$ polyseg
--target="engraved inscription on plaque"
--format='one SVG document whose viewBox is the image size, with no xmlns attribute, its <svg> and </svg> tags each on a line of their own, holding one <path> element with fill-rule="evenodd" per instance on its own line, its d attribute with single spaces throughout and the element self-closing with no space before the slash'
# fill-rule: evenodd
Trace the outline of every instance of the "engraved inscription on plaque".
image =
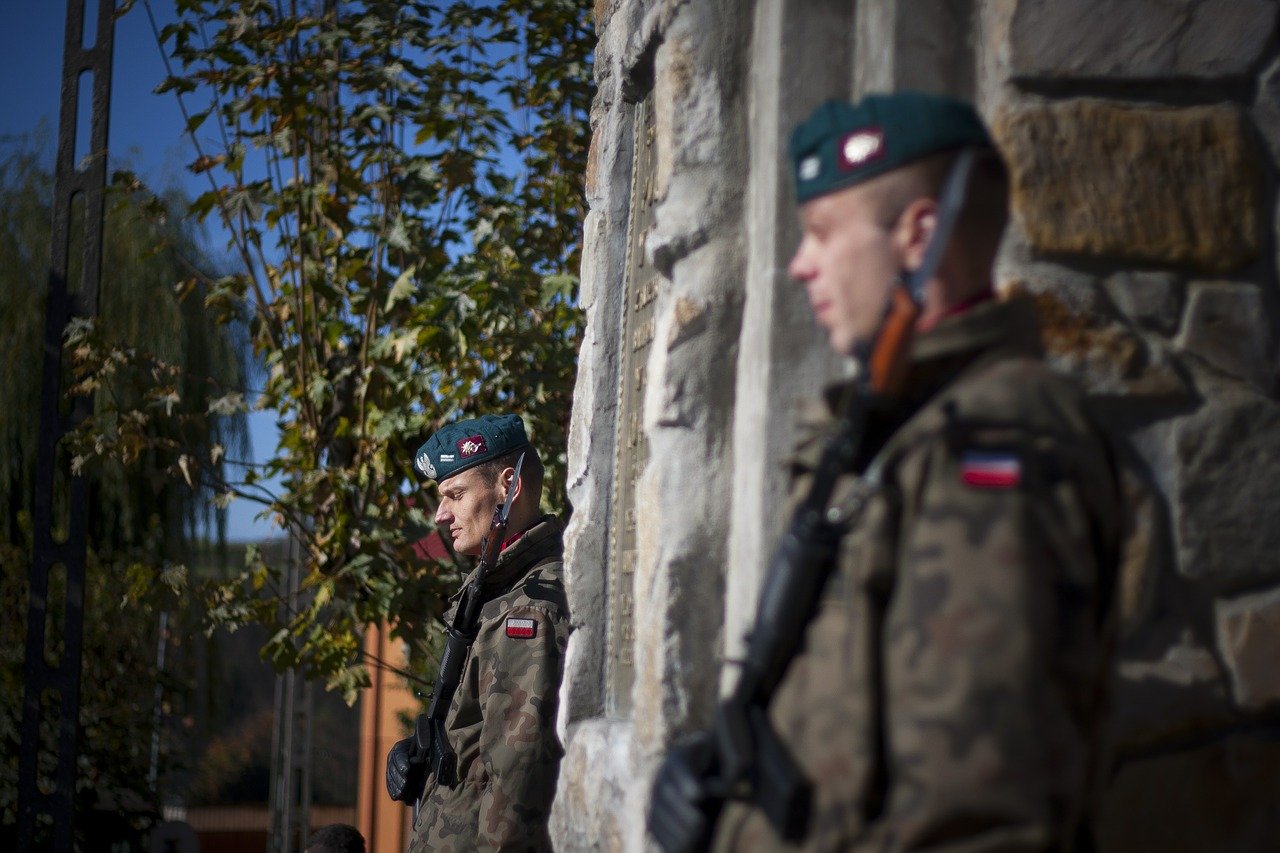
<svg viewBox="0 0 1280 853">
<path fill-rule="evenodd" d="M 643 429 L 642 407 L 647 380 L 646 366 L 654 337 L 655 323 L 654 311 L 660 280 L 644 258 L 644 241 L 653 221 L 654 124 L 651 92 L 635 109 L 635 145 L 631 188 L 623 324 L 620 358 L 620 392 L 616 444 L 617 452 L 613 488 L 609 590 L 608 693 L 611 713 L 624 717 L 630 712 L 634 667 L 634 582 L 637 559 L 637 512 L 634 486 L 648 459 L 648 448 Z"/>
</svg>

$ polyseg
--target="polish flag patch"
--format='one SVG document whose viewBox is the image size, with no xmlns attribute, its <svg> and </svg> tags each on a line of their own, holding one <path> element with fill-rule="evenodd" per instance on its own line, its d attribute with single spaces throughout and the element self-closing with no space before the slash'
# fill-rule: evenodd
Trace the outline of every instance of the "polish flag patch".
<svg viewBox="0 0 1280 853">
<path fill-rule="evenodd" d="M 512 638 L 527 639 L 536 637 L 536 623 L 534 619 L 528 618 L 508 617 L 506 621 L 506 636 Z"/>
<path fill-rule="evenodd" d="M 994 451 L 968 451 L 961 458 L 961 479 L 964 484 L 978 488 L 991 489 L 1009 489 L 1020 485 L 1022 473 L 1020 460 L 1014 453 Z"/>
</svg>

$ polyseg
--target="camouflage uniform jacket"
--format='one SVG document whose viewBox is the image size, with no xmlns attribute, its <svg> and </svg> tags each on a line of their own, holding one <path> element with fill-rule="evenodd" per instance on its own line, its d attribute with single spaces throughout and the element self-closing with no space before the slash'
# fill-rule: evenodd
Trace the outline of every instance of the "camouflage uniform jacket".
<svg viewBox="0 0 1280 853">
<path fill-rule="evenodd" d="M 1087 816 L 1087 796 L 1099 755 L 1098 740 L 1110 650 L 1110 590 L 1115 569 L 1117 492 L 1107 447 L 1089 421 L 1079 389 L 1041 363 L 1034 310 L 1028 301 L 986 303 L 942 322 L 914 341 L 905 402 L 872 413 L 861 458 L 838 484 L 829 507 L 846 520 L 836 564 L 806 638 L 769 707 L 770 719 L 813 785 L 813 804 L 802 849 L 974 851 L 1074 849 Z M 735 801 L 721 814 L 715 848 L 746 850 L 786 849 L 757 808 Z M 835 387 L 819 417 L 810 417 L 792 462 L 796 495 L 803 494 L 834 423 Z M 872 487 L 868 474 L 873 458 L 880 484 Z M 860 504 L 855 495 L 870 486 L 870 497 Z"/>
<path fill-rule="evenodd" d="M 558 520 L 547 516 L 501 553 L 486 582 L 478 634 L 468 656 L 446 722 L 450 743 L 457 754 L 458 783 L 452 788 L 438 784 L 433 774 L 429 776 L 409 851 L 538 850 L 550 849 L 547 821 L 563 751 L 555 732 L 557 698 L 569 628 L 568 609 L 561 576 L 562 530 Z M 452 601 L 457 608 L 460 593 Z"/>
</svg>

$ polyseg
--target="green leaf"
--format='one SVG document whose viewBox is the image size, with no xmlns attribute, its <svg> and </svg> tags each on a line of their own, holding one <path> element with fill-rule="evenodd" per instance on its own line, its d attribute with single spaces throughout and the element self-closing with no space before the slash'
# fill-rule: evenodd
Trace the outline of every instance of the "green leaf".
<svg viewBox="0 0 1280 853">
<path fill-rule="evenodd" d="M 187 133 L 192 134 L 209 118 L 210 110 L 191 114 L 186 123 L 185 129 Z"/>
<path fill-rule="evenodd" d="M 395 304 L 409 297 L 415 289 L 414 276 L 417 266 L 409 266 L 396 279 L 388 295 L 383 308 L 384 312 L 389 312 Z"/>
<path fill-rule="evenodd" d="M 563 273 L 543 277 L 540 297 L 542 304 L 549 304 L 557 297 L 566 300 L 571 300 L 575 295 L 577 291 L 579 280 L 577 276 L 572 274 Z"/>
</svg>

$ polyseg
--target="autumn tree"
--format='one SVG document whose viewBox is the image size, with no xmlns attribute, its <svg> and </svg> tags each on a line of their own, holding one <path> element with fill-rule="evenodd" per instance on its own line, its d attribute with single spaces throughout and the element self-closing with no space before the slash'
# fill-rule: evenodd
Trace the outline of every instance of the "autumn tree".
<svg viewBox="0 0 1280 853">
<path fill-rule="evenodd" d="M 253 350 L 266 374 L 252 401 L 233 388 L 209 403 L 209 412 L 245 412 L 250 405 L 276 414 L 281 443 L 264 467 L 230 478 L 207 454 L 187 453 L 182 465 L 221 501 L 255 500 L 303 545 L 305 594 L 284 607 L 283 568 L 254 552 L 243 574 L 214 591 L 210 612 L 216 624 L 264 623 L 274 628 L 265 653 L 278 666 L 300 666 L 351 696 L 367 679 L 358 645 L 365 625 L 391 618 L 406 637 L 422 631 L 458 578 L 452 561 L 423 566 L 410 546 L 431 525 L 432 501 L 411 468 L 412 450 L 427 434 L 452 420 L 499 409 L 520 412 L 533 439 L 551 453 L 549 505 L 562 508 L 564 447 L 575 367 L 579 317 L 576 298 L 593 38 L 587 3 L 550 0 L 471 2 L 337 2 L 333 0 L 178 0 L 179 20 L 159 34 L 174 63 L 160 91 L 180 98 L 197 154 L 190 168 L 209 182 L 191 212 L 221 230 L 239 266 L 208 289 L 206 303 L 229 316 L 249 306 Z"/>
</svg>

